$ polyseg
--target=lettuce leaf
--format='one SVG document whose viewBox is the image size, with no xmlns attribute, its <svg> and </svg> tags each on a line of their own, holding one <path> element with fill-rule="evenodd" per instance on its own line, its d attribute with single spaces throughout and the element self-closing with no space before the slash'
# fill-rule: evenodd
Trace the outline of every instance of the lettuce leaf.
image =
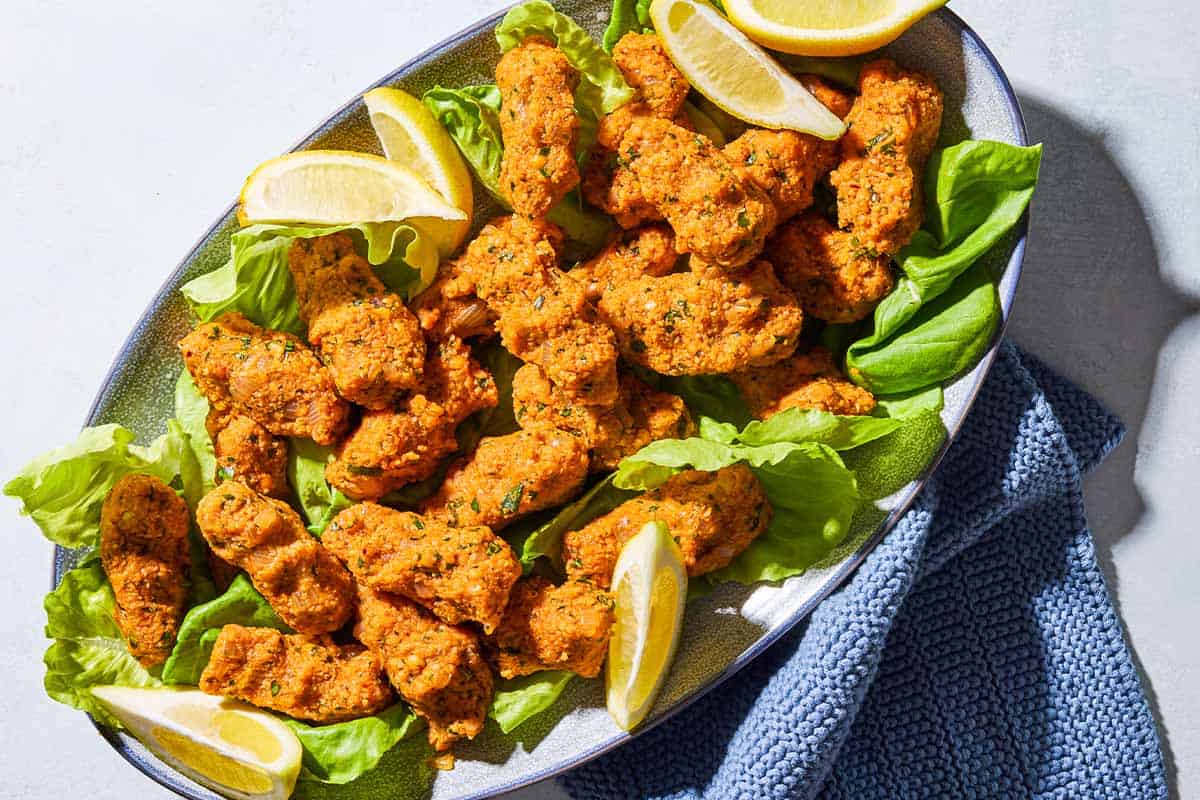
<svg viewBox="0 0 1200 800">
<path fill-rule="evenodd" d="M 436 243 L 410 223 L 387 222 L 323 227 L 296 225 L 258 224 L 236 231 L 231 238 L 231 257 L 223 267 L 189 281 L 180 290 L 195 314 L 203 321 L 209 321 L 227 312 L 238 311 L 260 326 L 303 336 L 305 330 L 299 316 L 294 287 L 286 256 L 294 239 L 318 237 L 341 231 L 350 231 L 383 282 L 393 291 L 411 298 L 431 283 L 436 274 L 439 261 Z"/>
<path fill-rule="evenodd" d="M 511 9 L 496 28 L 495 36 L 503 53 L 517 46 L 529 35 L 540 35 L 553 41 L 581 76 L 576 98 L 577 105 L 598 119 L 633 99 L 634 91 L 625 81 L 621 72 L 609 55 L 589 34 L 570 18 L 558 12 L 546 0 L 531 0 Z"/>
<path fill-rule="evenodd" d="M 860 353 L 850 366 L 852 376 L 865 377 L 873 391 L 904 392 L 944 382 L 974 365 L 988 348 L 1000 321 L 1001 311 L 996 287 L 985 264 L 977 264 L 960 277 L 943 293 L 922 307 L 898 334 L 885 347 Z"/>
<path fill-rule="evenodd" d="M 503 156 L 503 147 L 498 115 L 501 103 L 500 91 L 493 85 L 475 85 L 454 89 L 435 86 L 423 95 L 423 101 L 454 141 L 480 183 L 503 209 L 511 210 L 500 191 L 499 178 Z M 572 255 L 581 256 L 599 249 L 604 244 L 611 229 L 611 223 L 606 215 L 584 207 L 578 191 L 573 191 L 550 211 L 547 218 L 563 228 L 568 238 L 582 245 L 580 252 Z"/>
<path fill-rule="evenodd" d="M 761 445 L 779 442 L 820 442 L 840 451 L 848 450 L 887 435 L 899 428 L 904 418 L 912 415 L 898 413 L 886 414 L 882 408 L 872 416 L 843 416 L 817 410 L 793 408 L 775 415 L 765 422 L 753 419 L 736 385 L 723 376 L 696 376 L 676 377 L 658 376 L 650 379 L 663 389 L 681 396 L 702 427 L 708 426 L 701 438 L 732 443 L 736 441 L 749 445 Z M 924 399 L 931 404 L 936 401 L 940 410 L 940 389 L 934 390 Z"/>
<path fill-rule="evenodd" d="M 690 376 L 662 376 L 650 375 L 648 382 L 682 398 L 693 416 L 697 418 L 706 417 L 741 428 L 750 423 L 753 417 L 735 384 L 724 376 L 712 375 Z"/>
<path fill-rule="evenodd" d="M 464 86 L 456 89 L 436 86 L 424 93 L 422 100 L 438 121 L 449 133 L 479 181 L 493 198 L 503 205 L 507 204 L 498 186 L 503 157 L 503 146 L 498 114 L 501 104 L 501 93 L 494 84 Z"/>
<path fill-rule="evenodd" d="M 923 307 L 942 294 L 1020 220 L 1035 190 L 1041 156 L 1041 146 L 1023 147 L 993 141 L 966 141 L 933 153 L 925 175 L 926 225 L 897 256 L 903 274 L 894 290 L 875 309 L 872 334 L 849 345 L 846 359 L 848 372 L 854 381 L 881 395 L 919 387 L 918 380 L 929 380 L 931 375 L 952 376 L 954 364 L 965 364 L 972 353 L 976 357 L 982 319 L 988 316 L 982 294 L 972 296 L 968 321 L 973 323 L 972 336 L 956 336 L 954 346 L 941 348 L 934 359 L 913 366 L 906 379 L 898 382 L 895 376 L 906 371 L 900 367 L 910 350 L 899 350 L 894 354 L 883 354 L 906 327 L 928 321 L 912 322 Z M 954 323 L 947 323 L 941 330 L 950 330 Z M 929 349 L 921 349 L 926 356 L 933 355 Z M 880 372 L 880 364 L 890 365 Z"/>
<path fill-rule="evenodd" d="M 869 56 L 834 57 L 817 57 L 775 52 L 771 54 L 786 68 L 796 74 L 813 74 L 833 82 L 850 91 L 857 91 L 858 77 L 862 66 L 869 60 Z"/>
<path fill-rule="evenodd" d="M 609 22 L 604 33 L 602 43 L 603 48 L 607 53 L 611 54 L 617 42 L 628 32 L 643 33 L 653 31 L 653 25 L 649 15 L 650 0 L 614 0 Z"/>
<path fill-rule="evenodd" d="M 338 490 L 329 485 L 325 478 L 325 466 L 332 454 L 331 448 L 320 446 L 308 439 L 291 438 L 288 442 L 288 454 L 287 471 L 288 479 L 308 523 L 308 531 L 319 538 L 334 516 L 354 503 Z"/>
<path fill-rule="evenodd" d="M 327 754 L 318 754 L 319 748 L 315 746 L 311 757 L 306 750 L 302 768 L 292 797 L 296 800 L 398 800 L 402 798 L 428 798 L 437 772 L 429 763 L 433 753 L 424 736 L 407 735 L 424 729 L 419 722 L 406 730 L 404 736 L 368 769 L 362 764 L 349 771 L 339 769 L 331 748 Z M 397 727 L 392 725 L 387 731 L 380 730 L 376 736 L 369 727 L 364 736 L 351 739 L 348 731 L 339 732 L 338 738 L 350 749 L 355 741 L 362 742 L 368 751 L 368 763 L 374 759 L 374 752 L 378 752 L 389 738 L 395 738 Z M 328 763 L 335 769 L 328 772 L 329 777 L 347 777 L 355 772 L 359 775 L 346 783 L 333 783 L 322 780 L 320 772 L 309 767 L 314 764 Z M 364 742 L 369 736 L 374 742 Z"/>
<path fill-rule="evenodd" d="M 575 674 L 568 671 L 543 671 L 512 679 L 497 680 L 494 697 L 488 715 L 498 723 L 502 731 L 506 734 L 511 732 L 524 722 L 549 708 L 561 694 Z"/>
<path fill-rule="evenodd" d="M 198 390 L 190 373 L 185 369 L 181 373 L 176 385 L 174 400 L 175 416 L 181 428 L 188 438 L 188 444 L 199 468 L 199 493 L 201 497 L 213 488 L 216 469 L 215 447 L 206 427 L 206 421 L 210 408 L 208 401 Z"/>
<path fill-rule="evenodd" d="M 292 719 L 283 719 L 284 723 L 295 732 L 303 748 L 301 781 L 312 781 L 330 784 L 345 784 L 355 780 L 376 767 L 384 755 L 404 739 L 423 728 L 415 714 L 403 703 L 398 703 L 373 716 L 322 726 L 316 726 Z"/>
<path fill-rule="evenodd" d="M 183 472 L 192 485 L 199 476 L 199 467 L 194 463 L 187 436 L 173 419 L 168 425 L 168 431 L 147 447 L 134 444 L 135 435 L 126 428 L 113 424 L 85 428 L 75 441 L 36 458 L 4 486 L 4 493 L 22 501 L 21 512 L 30 516 L 49 540 L 64 547 L 75 548 L 95 545 L 98 541 L 101 506 L 110 489 L 123 476 L 133 472 L 150 474 L 177 488 L 184 488 Z"/>
<path fill-rule="evenodd" d="M 839 451 L 852 449 L 868 442 L 889 435 L 901 426 L 901 420 L 893 418 L 869 416 L 842 416 L 812 409 L 790 408 L 763 421 L 752 421 L 737 437 L 742 443 L 754 446 L 785 442 L 819 442 Z"/>
<path fill-rule="evenodd" d="M 774 581 L 803 572 L 830 552 L 848 533 L 853 515 L 860 498 L 854 474 L 848 470 L 834 448 L 813 441 L 776 441 L 752 446 L 738 441 L 744 434 L 730 436 L 729 425 L 702 425 L 701 433 L 717 440 L 695 437 L 684 440 L 661 440 L 650 444 L 621 463 L 614 478 L 615 487 L 643 491 L 655 488 L 681 469 L 690 468 L 711 471 L 744 461 L 760 480 L 775 512 L 766 531 L 727 567 L 704 576 L 708 583 Z"/>
<path fill-rule="evenodd" d="M 45 635 L 53 641 L 44 656 L 46 671 L 44 685 L 48 695 L 59 702 L 85 711 L 99 722 L 116 729 L 124 727 L 88 690 L 96 685 L 116 685 L 134 687 L 153 687 L 161 685 L 160 681 L 144 668 L 128 651 L 113 617 L 115 603 L 112 589 L 96 556 L 92 556 L 64 576 L 58 587 L 45 598 L 44 605 L 47 616 Z"/>
<path fill-rule="evenodd" d="M 176 643 L 162 670 L 162 680 L 170 684 L 197 685 L 211 655 L 213 645 L 222 627 L 227 624 L 238 624 L 250 627 L 268 627 L 287 632 L 289 628 L 255 589 L 246 575 L 239 574 L 224 593 L 209 602 L 191 608 L 185 616 L 176 639 Z"/>
</svg>

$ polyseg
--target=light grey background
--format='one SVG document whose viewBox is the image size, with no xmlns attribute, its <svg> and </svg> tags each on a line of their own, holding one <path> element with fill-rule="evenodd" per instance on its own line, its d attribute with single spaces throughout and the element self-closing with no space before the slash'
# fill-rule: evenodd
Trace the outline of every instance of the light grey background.
<svg viewBox="0 0 1200 800">
<path fill-rule="evenodd" d="M 0 402 L 0 476 L 8 478 L 33 455 L 73 438 L 115 353 L 153 293 L 258 162 L 281 152 L 329 112 L 410 57 L 505 3 L 501 0 L 277 2 L 234 0 L 180 3 L 0 0 L 0 353 L 9 388 Z M 1099 552 L 1157 717 L 1178 797 L 1200 797 L 1200 542 L 1196 522 L 1200 483 L 1200 316 L 1200 135 L 1199 10 L 1179 1 L 955 0 L 952 7 L 982 35 L 1002 62 L 1022 99 L 1032 139 L 1047 144 L 1028 257 L 1011 333 L 1016 340 L 1095 393 L 1128 423 L 1128 440 L 1087 483 L 1087 501 Z M 0 569 L 0 762 L 0 798 L 75 797 L 84 789 L 95 799 L 170 797 L 123 762 L 77 714 L 48 700 L 41 689 L 42 597 L 48 587 L 50 549 L 6 498 Z M 556 788 L 544 785 L 516 795 L 526 800 L 562 797 Z"/>
</svg>

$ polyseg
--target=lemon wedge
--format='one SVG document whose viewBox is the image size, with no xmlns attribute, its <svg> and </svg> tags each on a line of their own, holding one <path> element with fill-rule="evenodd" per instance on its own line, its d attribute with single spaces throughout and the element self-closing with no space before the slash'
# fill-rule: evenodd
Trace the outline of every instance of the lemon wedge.
<svg viewBox="0 0 1200 800">
<path fill-rule="evenodd" d="M 472 177 L 453 140 L 419 99 L 397 88 L 383 87 L 368 91 L 363 97 L 373 127 L 387 158 L 409 167 L 419 175 L 450 204 L 467 215 L 465 221 L 448 221 L 439 219 L 417 220 L 418 224 L 435 239 L 442 257 L 447 257 L 456 250 L 468 233 L 473 206 Z"/>
<path fill-rule="evenodd" d="M 651 709 L 668 673 L 680 635 L 687 590 L 687 577 L 680 551 L 662 522 L 651 522 L 624 545 L 617 560 L 611 590 L 615 599 L 615 622 L 610 640 L 606 676 L 606 702 L 609 713 L 620 728 L 627 731 L 639 724 Z"/>
<path fill-rule="evenodd" d="M 844 56 L 864 53 L 881 47 L 897 38 L 923 16 L 944 5 L 947 0 L 847 0 L 843 2 L 830 2 L 826 0 L 725 0 L 724 5 L 733 23 L 755 41 L 767 47 L 789 53 L 814 56 Z"/>
<path fill-rule="evenodd" d="M 784 68 L 704 0 L 652 0 L 650 16 L 671 59 L 695 89 L 727 113 L 760 127 L 798 130 L 826 139 L 837 139 L 846 130 L 843 122 L 815 98 Z"/>
<path fill-rule="evenodd" d="M 333 225 L 404 220 L 415 217 L 432 217 L 444 220 L 463 221 L 467 215 L 444 200 L 418 173 L 403 165 L 379 156 L 349 151 L 311 150 L 292 153 L 264 162 L 247 179 L 240 194 L 238 216 L 242 225 L 261 222 L 298 222 Z"/>
<path fill-rule="evenodd" d="M 285 800 L 292 794 L 301 766 L 302 748 L 295 734 L 277 718 L 235 700 L 209 695 L 195 689 L 145 689 L 111 686 L 93 687 L 92 692 L 146 747 L 171 766 L 193 780 L 225 796 L 242 800 Z"/>
</svg>

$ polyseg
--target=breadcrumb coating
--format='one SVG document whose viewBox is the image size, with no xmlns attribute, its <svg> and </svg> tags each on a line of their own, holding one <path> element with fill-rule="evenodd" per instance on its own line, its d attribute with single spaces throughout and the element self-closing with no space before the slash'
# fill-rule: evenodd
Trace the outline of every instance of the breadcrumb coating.
<svg viewBox="0 0 1200 800">
<path fill-rule="evenodd" d="M 556 388 L 536 365 L 526 364 L 513 376 L 513 401 L 516 420 L 524 429 L 557 428 L 577 436 L 590 449 L 590 471 L 603 473 L 614 470 L 623 458 L 635 453 L 650 442 L 666 438 L 686 438 L 694 433 L 695 425 L 682 398 L 666 392 L 656 391 L 631 374 L 621 374 L 619 401 L 611 407 L 578 405 Z"/>
<path fill-rule="evenodd" d="M 866 415 L 875 409 L 876 401 L 871 393 L 848 380 L 836 367 L 831 353 L 825 347 L 817 346 L 769 368 L 754 369 L 731 374 L 730 378 L 737 386 L 754 416 L 764 420 L 791 407 L 818 410 L 841 415 Z"/>
<path fill-rule="evenodd" d="M 883 59 L 865 64 L 859 75 L 859 94 L 847 118 L 850 128 L 842 140 L 842 162 L 829 178 L 838 195 L 839 227 L 852 233 L 866 251 L 881 255 L 893 255 L 906 245 L 923 221 L 922 185 L 925 165 L 938 137 L 943 109 L 943 96 L 930 76 L 900 68 L 892 61 Z"/>
<path fill-rule="evenodd" d="M 101 508 L 100 535 L 101 563 L 112 587 L 115 601 L 114 618 L 129 651 L 144 667 L 150 668 L 163 663 L 173 648 L 183 616 L 190 568 L 188 540 L 189 514 L 186 504 L 171 488 L 156 477 L 143 474 L 129 474 L 117 481 L 109 492 Z"/>
<path fill-rule="evenodd" d="M 287 624 L 299 633 L 318 634 L 335 631 L 347 622 L 353 609 L 353 579 L 341 564 L 310 535 L 298 514 L 284 502 L 261 495 L 239 482 L 229 481 L 211 490 L 197 505 L 196 522 L 203 536 L 217 556 L 246 572 L 256 589 Z"/>
<path fill-rule="evenodd" d="M 489 633 L 499 624 L 512 586 L 521 574 L 521 564 L 507 543 L 483 526 L 453 528 L 440 520 L 367 502 L 355 505 L 334 517 L 322 538 L 322 543 L 353 572 L 358 581 L 378 591 L 399 594 L 417 602 L 451 625 L 472 621 L 478 623 Z"/>
<path fill-rule="evenodd" d="M 637 178 L 627 163 L 623 162 L 614 150 L 596 146 L 589 155 L 582 179 L 582 193 L 587 202 L 613 217 L 619 227 L 630 230 L 644 224 L 665 220 L 663 214 L 648 201 Z"/>
<path fill-rule="evenodd" d="M 583 193 L 587 201 L 615 217 L 619 226 L 628 229 L 644 223 L 663 219 L 662 214 L 647 201 L 636 178 L 628 168 L 620 164 L 616 152 L 622 138 L 634 119 L 649 116 L 673 119 L 684 128 L 692 127 L 681 109 L 690 87 L 668 56 L 657 35 L 629 32 L 614 46 L 613 57 L 627 84 L 635 89 L 635 98 L 600 121 L 595 145 L 586 164 L 583 177 Z"/>
<path fill-rule="evenodd" d="M 237 312 L 229 312 L 210 323 L 201 323 L 179 342 L 184 361 L 198 388 L 215 411 L 240 413 L 250 417 L 275 435 L 312 439 L 323 446 L 333 444 L 346 429 L 350 406 L 337 395 L 333 378 L 314 353 L 298 338 L 285 333 L 262 329 Z"/>
<path fill-rule="evenodd" d="M 713 472 L 686 470 L 673 476 L 658 488 L 630 500 L 579 530 L 565 533 L 562 544 L 562 558 L 568 578 L 608 589 L 622 545 L 639 532 L 646 523 L 657 520 L 664 523 L 680 548 L 688 575 L 694 577 L 726 567 L 765 530 L 772 516 L 772 508 L 757 477 L 742 463 Z"/>
<path fill-rule="evenodd" d="M 752 366 L 766 366 L 790 356 L 796 349 L 804 318 L 794 295 L 778 281 L 769 263 L 758 261 L 734 274 L 715 269 L 633 279 L 610 290 L 599 301 L 600 314 L 615 332 L 623 358 L 666 375 L 722 374 Z"/>
<path fill-rule="evenodd" d="M 567 274 L 584 285 L 590 301 L 596 302 L 606 290 L 631 279 L 647 275 L 658 277 L 668 274 L 673 270 L 681 255 L 675 250 L 673 233 L 667 225 L 649 225 L 633 230 L 616 232 L 607 245 L 591 259 L 576 266 Z"/>
<path fill-rule="evenodd" d="M 371 409 L 388 408 L 420 384 L 425 357 L 425 342 L 416 319 L 396 294 L 388 291 L 365 258 L 357 253 L 349 233 L 343 232 L 312 238 L 296 237 L 288 252 L 289 267 L 295 283 L 301 318 L 308 326 L 308 340 L 320 354 L 342 398 Z"/>
<path fill-rule="evenodd" d="M 357 644 L 337 645 L 327 636 L 288 635 L 270 628 L 245 627 L 232 624 L 223 627 L 214 645 L 211 657 L 200 678 L 200 689 L 209 694 L 231 697 L 299 719 L 318 724 L 330 724 L 372 715 L 395 703 L 395 696 L 384 678 L 380 662 L 375 654 Z"/>
<path fill-rule="evenodd" d="M 694 253 L 710 263 L 726 269 L 733 269 L 747 264 L 761 252 L 765 239 L 777 222 L 776 210 L 766 193 L 740 173 L 711 141 L 668 120 L 657 118 L 634 119 L 621 141 L 617 156 L 634 174 L 647 201 L 663 214 L 675 232 L 677 248 L 682 252 Z"/>
<path fill-rule="evenodd" d="M 473 359 L 467 346 L 452 335 L 427 352 L 423 389 L 396 409 L 363 412 L 358 425 L 337 449 L 325 472 L 327 481 L 352 499 L 376 499 L 407 484 L 431 477 L 445 458 L 458 449 L 455 432 L 458 425 L 474 412 L 495 406 L 498 401 L 497 387 L 490 373 Z"/>
<path fill-rule="evenodd" d="M 520 580 L 514 587 L 502 622 L 490 639 L 499 673 L 503 678 L 511 678 L 546 670 L 569 670 L 587 678 L 597 677 L 603 665 L 615 616 L 613 596 L 587 583 L 572 581 L 556 586 L 543 578 L 535 576 Z"/>
<path fill-rule="evenodd" d="M 496 335 L 496 314 L 476 295 L 474 282 L 459 267 L 455 261 L 447 261 L 440 266 L 438 274 L 433 283 L 413 300 L 413 309 L 425 334 L 434 341 L 441 341 L 451 336 L 467 339 L 487 339 Z"/>
<path fill-rule="evenodd" d="M 574 108 L 574 93 L 580 77 L 566 57 L 552 42 L 540 36 L 529 36 L 519 45 L 502 56 L 495 70 L 496 83 L 501 93 L 500 123 L 504 149 L 500 178 L 501 190 L 516 213 L 530 218 L 542 217 L 573 188 L 579 184 L 580 178 L 575 156 L 579 124 Z"/>
<path fill-rule="evenodd" d="M 483 730 L 493 693 L 492 671 L 484 658 L 478 636 L 467 627 L 447 625 L 407 598 L 374 590 L 364 584 L 358 584 L 358 618 L 354 630 L 355 637 L 376 653 L 391 683 L 416 714 L 428 721 L 428 740 L 437 752 L 445 752 L 459 739 L 472 739 Z"/>
<path fill-rule="evenodd" d="M 894 280 L 890 257 L 876 253 L 863 245 L 855 234 L 839 230 L 818 213 L 810 212 L 795 218 L 777 229 L 768 242 L 765 254 L 773 262 L 779 280 L 795 293 L 805 313 L 831 323 L 855 322 L 870 315 L 877 304 L 893 290 Z"/>
<path fill-rule="evenodd" d="M 482 439 L 473 453 L 452 465 L 438 491 L 424 501 L 421 507 L 424 513 L 455 527 L 483 525 L 498 530 L 533 512 L 565 503 L 575 495 L 586 479 L 588 472 L 587 446 L 571 433 L 552 428 L 538 428 Z"/>
<path fill-rule="evenodd" d="M 497 325 L 504 347 L 522 360 L 539 364 L 556 384 L 584 403 L 612 404 L 617 392 L 616 364 L 617 352 L 612 330 L 597 320 L 593 307 L 587 302 L 585 285 L 557 267 L 561 231 L 553 224 L 513 216 L 496 219 L 483 228 L 458 260 L 458 268 L 474 282 L 478 294 L 498 317 Z"/>
<path fill-rule="evenodd" d="M 291 493 L 286 474 L 287 462 L 287 444 L 285 439 L 275 436 L 248 416 L 239 414 L 223 414 L 212 408 L 206 418 L 206 429 L 212 439 L 216 464 L 215 482 L 219 484 L 227 480 L 238 480 L 261 494 L 285 500 Z"/>
</svg>

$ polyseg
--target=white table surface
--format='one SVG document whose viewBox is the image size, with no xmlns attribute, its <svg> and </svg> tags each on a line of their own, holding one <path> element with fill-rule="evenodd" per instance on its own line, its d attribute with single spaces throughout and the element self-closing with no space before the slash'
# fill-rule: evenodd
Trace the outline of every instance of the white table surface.
<svg viewBox="0 0 1200 800">
<path fill-rule="evenodd" d="M 333 109 L 411 56 L 504 4 L 502 0 L 286 2 L 221 0 L 187 4 L 114 1 L 0 0 L 0 321 L 0 360 L 10 376 L 0 423 L 0 476 L 10 477 L 33 455 L 73 438 L 116 351 L 153 293 L 258 162 L 281 152 Z M 1200 317 L 1200 224 L 1200 55 L 1200 11 L 1179 1 L 955 0 L 953 8 L 978 30 L 1004 64 L 1022 100 L 1033 140 L 1047 144 L 1030 246 L 1012 336 L 1104 400 L 1130 426 L 1127 441 L 1087 483 L 1087 504 L 1104 566 L 1164 737 L 1169 771 L 1179 797 L 1200 797 L 1200 551 L 1196 507 L 1200 478 Z M 72 711 L 50 701 L 42 692 L 42 595 L 47 591 L 49 547 L 6 497 L 0 579 L 0 763 L 0 798 L 76 797 L 83 786 L 94 800 L 170 797 L 126 764 Z M 528 800 L 564 797 L 547 784 L 513 795 Z"/>
</svg>

